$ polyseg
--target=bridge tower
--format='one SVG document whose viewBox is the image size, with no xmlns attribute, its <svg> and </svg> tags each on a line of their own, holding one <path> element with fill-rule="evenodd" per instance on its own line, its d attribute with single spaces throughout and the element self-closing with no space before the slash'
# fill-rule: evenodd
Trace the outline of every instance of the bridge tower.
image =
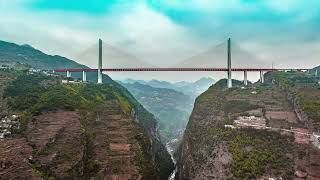
<svg viewBox="0 0 320 180">
<path fill-rule="evenodd" d="M 99 39 L 99 54 L 98 69 L 98 73 L 97 71 L 98 77 L 98 82 L 96 83 L 101 84 L 102 84 L 102 41 L 103 40 Z"/>
<path fill-rule="evenodd" d="M 232 76 L 231 72 L 232 74 L 231 61 L 231 38 L 229 38 L 228 41 L 228 77 L 227 84 L 228 88 L 232 88 Z"/>
</svg>

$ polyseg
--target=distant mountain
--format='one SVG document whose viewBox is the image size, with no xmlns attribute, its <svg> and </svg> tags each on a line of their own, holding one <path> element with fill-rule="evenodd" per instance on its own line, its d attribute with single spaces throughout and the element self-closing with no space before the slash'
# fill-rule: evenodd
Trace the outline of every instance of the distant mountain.
<svg viewBox="0 0 320 180">
<path fill-rule="evenodd" d="M 32 67 L 33 68 L 45 70 L 50 70 L 62 68 L 90 68 L 86 66 L 64 57 L 56 55 L 49 55 L 42 52 L 34 48 L 30 45 L 26 44 L 22 45 L 18 45 L 16 44 L 3 41 L 0 41 L 0 64 L 10 64 L 8 65 L 17 64 L 24 64 Z M 97 73 L 88 73 L 86 78 L 90 81 L 97 81 Z M 72 73 L 72 77 L 77 78 L 81 78 L 83 73 Z M 103 78 L 104 82 L 111 82 L 110 76 L 104 75 Z"/>
<path fill-rule="evenodd" d="M 146 83 L 149 85 L 155 87 L 162 88 L 166 88 L 175 89 L 175 85 L 171 83 L 166 81 L 152 80 Z"/>
<path fill-rule="evenodd" d="M 13 62 L 18 62 L 22 63 L 27 64 L 35 68 L 40 69 L 51 70 L 61 68 L 87 68 L 86 66 L 79 64 L 74 61 L 61 56 L 55 55 L 54 56 L 46 54 L 36 49 L 29 45 L 21 45 L 21 46 L 16 44 L 3 41 L 0 41 L 0 61 Z"/>
<path fill-rule="evenodd" d="M 141 80 L 137 80 L 129 78 L 121 81 L 118 82 L 124 83 L 133 84 L 137 82 L 141 84 L 147 84 L 147 81 Z"/>
<path fill-rule="evenodd" d="M 134 83 L 122 83 L 121 84 L 128 89 L 139 102 L 148 110 L 154 114 L 157 118 L 159 123 L 160 129 L 161 134 L 167 139 L 173 136 L 177 136 L 180 131 L 185 127 L 188 121 L 189 116 L 193 107 L 193 99 L 189 96 L 177 91 L 172 89 L 162 88 L 158 88 L 136 82 Z"/>
<path fill-rule="evenodd" d="M 216 82 L 211 78 L 202 78 L 194 82 L 182 82 L 176 83 L 174 84 L 176 88 L 175 89 L 184 93 L 184 94 L 197 96 L 204 92 L 205 91 L 212 85 Z"/>
<path fill-rule="evenodd" d="M 217 46 L 212 47 L 206 51 L 182 61 L 182 62 L 178 63 L 175 67 L 205 67 L 209 68 L 210 67 L 227 67 L 227 48 L 226 44 L 222 44 Z M 267 67 L 271 66 L 263 62 L 256 56 L 252 54 L 251 54 L 243 49 L 237 44 L 232 44 L 232 66 L 237 67 Z"/>
<path fill-rule="evenodd" d="M 132 84 L 138 82 L 138 83 L 148 85 L 157 88 L 166 88 L 175 90 L 183 93 L 190 96 L 195 97 L 199 95 L 206 90 L 212 85 L 213 85 L 215 81 L 213 79 L 209 78 L 202 78 L 194 82 L 188 82 L 184 81 L 175 83 L 171 83 L 166 81 L 153 80 L 149 81 L 138 80 L 130 79 L 128 79 L 121 82 Z"/>
</svg>

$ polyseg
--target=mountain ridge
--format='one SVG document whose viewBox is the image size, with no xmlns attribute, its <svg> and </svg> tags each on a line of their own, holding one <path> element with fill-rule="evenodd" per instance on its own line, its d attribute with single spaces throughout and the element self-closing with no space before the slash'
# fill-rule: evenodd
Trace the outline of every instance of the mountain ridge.
<svg viewBox="0 0 320 180">
<path fill-rule="evenodd" d="M 35 68 L 47 70 L 51 70 L 61 68 L 88 68 L 87 66 L 79 64 L 73 60 L 71 60 L 65 57 L 57 55 L 49 55 L 39 50 L 34 48 L 30 45 L 20 45 L 13 43 L 0 40 L 0 50 L 1 48 L 0 57 L 0 61 L 7 61 L 25 63 L 30 65 Z"/>
<path fill-rule="evenodd" d="M 194 82 L 182 81 L 173 83 L 171 82 L 166 81 L 154 80 L 155 79 L 148 81 L 141 80 L 127 79 L 122 81 L 122 82 L 131 84 L 137 82 L 141 84 L 145 84 L 156 88 L 164 88 L 171 89 L 184 93 L 184 94 L 193 96 L 194 98 L 199 95 L 203 92 L 210 86 L 215 82 L 212 78 L 208 77 L 204 77 Z"/>
<path fill-rule="evenodd" d="M 320 149 L 319 140 L 320 116 L 319 112 L 320 104 L 319 78 L 315 78 L 313 74 L 301 72 L 267 72 L 265 76 L 265 85 L 258 82 L 243 88 L 242 82 L 234 80 L 234 88 L 228 89 L 226 85 L 227 79 L 220 80 L 197 98 L 181 144 L 176 154 L 177 159 L 177 170 L 176 179 L 270 179 L 319 179 L 320 165 Z"/>
</svg>

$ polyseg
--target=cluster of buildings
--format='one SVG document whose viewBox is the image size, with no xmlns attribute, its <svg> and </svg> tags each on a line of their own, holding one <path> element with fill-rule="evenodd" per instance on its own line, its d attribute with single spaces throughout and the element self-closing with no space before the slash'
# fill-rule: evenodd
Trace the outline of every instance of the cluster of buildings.
<svg viewBox="0 0 320 180">
<path fill-rule="evenodd" d="M 10 116 L 6 116 L 0 120 L 0 139 L 2 139 L 6 137 L 7 136 L 11 135 L 13 127 L 20 128 L 18 127 L 19 125 L 18 117 L 17 115 L 14 115 Z"/>
<path fill-rule="evenodd" d="M 268 127 L 266 124 L 266 120 L 264 117 L 248 116 L 240 116 L 235 120 L 234 121 L 234 125 L 225 125 L 226 128 L 236 129 L 237 128 L 246 128 L 263 129 L 267 129 L 284 132 L 293 133 L 296 142 L 300 144 L 307 144 L 311 143 L 320 150 L 320 133 L 316 133 L 316 132 L 311 133 L 306 129 L 296 128 L 298 129 L 284 129 Z"/>
</svg>

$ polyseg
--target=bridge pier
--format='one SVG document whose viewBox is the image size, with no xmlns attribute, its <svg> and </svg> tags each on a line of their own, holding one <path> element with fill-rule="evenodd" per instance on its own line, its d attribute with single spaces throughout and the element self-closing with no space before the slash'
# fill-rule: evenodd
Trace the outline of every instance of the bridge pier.
<svg viewBox="0 0 320 180">
<path fill-rule="evenodd" d="M 82 81 L 85 82 L 87 81 L 87 76 L 85 71 L 81 72 L 83 73 L 82 76 L 83 74 L 82 78 Z"/>
<path fill-rule="evenodd" d="M 98 70 L 98 79 L 97 83 L 100 84 L 104 83 L 102 81 L 102 74 L 101 70 Z"/>
<path fill-rule="evenodd" d="M 264 81 L 264 76 L 263 71 L 260 71 L 260 81 L 263 85 Z"/>
<path fill-rule="evenodd" d="M 248 85 L 247 72 L 248 71 L 244 71 L 244 85 L 247 86 Z"/>
<path fill-rule="evenodd" d="M 70 78 L 71 76 L 71 72 L 69 71 L 67 71 L 67 78 Z"/>
<path fill-rule="evenodd" d="M 232 75 L 231 60 L 231 38 L 229 38 L 228 41 L 228 75 L 227 86 L 228 88 L 232 88 Z"/>
<path fill-rule="evenodd" d="M 316 68 L 315 73 L 315 77 L 318 77 L 318 70 Z"/>
</svg>

